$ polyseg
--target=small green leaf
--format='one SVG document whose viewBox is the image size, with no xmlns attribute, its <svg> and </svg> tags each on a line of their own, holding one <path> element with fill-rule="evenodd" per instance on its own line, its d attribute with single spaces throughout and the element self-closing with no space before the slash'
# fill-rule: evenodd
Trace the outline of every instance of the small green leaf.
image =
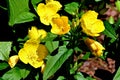
<svg viewBox="0 0 120 80">
<path fill-rule="evenodd" d="M 59 76 L 57 80 L 65 80 L 65 77 L 63 76 Z"/>
<path fill-rule="evenodd" d="M 120 67 L 119 67 L 113 79 L 114 80 L 120 80 Z"/>
<path fill-rule="evenodd" d="M 28 69 L 24 68 L 15 67 L 5 73 L 2 77 L 3 80 L 18 80 L 25 79 L 30 72 L 28 68 L 26 68 Z"/>
<path fill-rule="evenodd" d="M 111 39 L 110 43 L 111 41 L 111 43 L 115 41 L 117 38 L 116 33 L 114 29 L 111 24 L 107 21 L 104 22 L 105 28 L 106 29 L 102 32 L 106 35 L 108 35 L 106 36 L 111 38 Z"/>
<path fill-rule="evenodd" d="M 11 50 L 12 42 L 0 42 L 0 60 L 4 60 L 7 61 L 9 57 L 10 52 Z"/>
<path fill-rule="evenodd" d="M 3 62 L 1 63 L 0 64 L 0 70 L 6 69 L 9 65 L 7 64 L 9 63 Z"/>
<path fill-rule="evenodd" d="M 51 53 L 56 49 L 57 49 L 59 45 L 59 41 L 46 41 L 46 43 L 45 44 L 50 53 Z"/>
<path fill-rule="evenodd" d="M 62 65 L 66 60 L 66 58 L 67 60 L 69 56 L 73 53 L 73 49 L 67 49 L 66 46 L 62 46 L 60 47 L 59 48 L 58 52 L 55 56 L 49 57 L 49 59 L 47 61 L 44 73 L 43 74 L 43 80 L 46 80 L 56 72 Z"/>
<path fill-rule="evenodd" d="M 108 20 L 110 24 L 114 24 L 114 17 L 112 16 L 110 16 Z"/>
<path fill-rule="evenodd" d="M 90 54 L 90 52 L 87 52 L 82 58 L 83 60 L 87 60 L 89 58 Z"/>
<path fill-rule="evenodd" d="M 83 75 L 83 74 L 79 72 L 75 75 L 74 76 L 75 80 L 86 80 Z"/>
<path fill-rule="evenodd" d="M 115 2 L 115 4 L 117 9 L 120 13 L 120 1 L 118 0 Z"/>
<path fill-rule="evenodd" d="M 29 0 L 10 0 L 8 1 L 9 5 L 9 13 L 10 11 L 9 20 L 9 25 L 12 26 L 15 24 L 22 23 L 30 21 L 33 21 L 35 16 L 35 15 L 29 12 L 30 8 L 29 10 L 29 6 L 28 3 L 29 5 Z"/>
<path fill-rule="evenodd" d="M 65 9 L 64 10 L 68 13 L 72 15 L 75 15 L 77 13 L 79 6 L 80 5 L 76 2 L 71 2 L 73 3 L 69 3 L 65 5 Z"/>
</svg>

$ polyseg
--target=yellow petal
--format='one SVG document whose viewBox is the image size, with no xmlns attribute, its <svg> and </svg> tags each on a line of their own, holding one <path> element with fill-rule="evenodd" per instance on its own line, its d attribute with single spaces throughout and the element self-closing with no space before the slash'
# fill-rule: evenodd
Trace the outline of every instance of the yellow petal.
<svg viewBox="0 0 120 80">
<path fill-rule="evenodd" d="M 51 22 L 52 27 L 51 31 L 52 33 L 60 35 L 68 33 L 70 29 L 70 25 L 68 23 L 68 17 L 66 16 L 62 16 L 59 18 L 53 18 L 52 20 L 52 24 Z"/>
<path fill-rule="evenodd" d="M 88 11 L 84 14 L 82 16 L 80 20 L 82 29 L 83 32 L 90 36 L 99 36 L 102 31 L 104 31 L 105 28 L 103 22 L 99 19 L 97 19 L 98 13 L 97 13 L 94 11 L 88 10 L 90 11 Z"/>
<path fill-rule="evenodd" d="M 8 63 L 12 69 L 15 65 L 16 65 L 19 59 L 18 55 L 13 55 L 15 56 L 11 56 L 8 61 Z"/>
<path fill-rule="evenodd" d="M 93 54 L 94 55 L 98 57 L 103 55 L 103 50 L 105 50 L 105 48 L 98 42 L 92 39 L 88 38 L 86 40 L 85 38 L 85 43 Z"/>
<path fill-rule="evenodd" d="M 52 2 L 48 2 L 45 6 L 45 4 L 41 3 L 37 6 L 37 12 L 40 17 L 41 24 L 42 23 L 46 25 L 50 25 L 50 23 L 53 17 L 55 16 L 62 6 L 58 1 L 50 1 Z"/>
<path fill-rule="evenodd" d="M 27 53 L 26 49 L 22 48 L 23 49 L 20 49 L 18 54 L 19 58 L 23 63 L 28 64 L 29 61 L 28 56 L 28 51 Z"/>
</svg>

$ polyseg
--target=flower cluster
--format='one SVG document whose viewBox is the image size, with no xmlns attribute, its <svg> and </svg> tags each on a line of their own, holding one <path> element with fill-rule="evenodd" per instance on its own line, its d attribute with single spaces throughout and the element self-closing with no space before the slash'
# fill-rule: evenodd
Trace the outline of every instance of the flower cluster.
<svg viewBox="0 0 120 80">
<path fill-rule="evenodd" d="M 42 29 L 37 29 L 34 25 L 28 32 L 29 41 L 28 39 L 24 44 L 23 48 L 20 49 L 17 55 L 13 57 L 13 56 L 9 59 L 9 63 L 12 68 L 14 67 L 18 60 L 19 58 L 23 63 L 28 64 L 28 63 L 35 68 L 38 68 L 43 66 L 44 64 L 44 60 L 48 53 L 48 51 L 44 44 L 40 44 L 41 40 L 45 38 L 47 36 L 47 32 L 46 31 Z M 51 33 L 59 35 L 63 35 L 69 33 L 72 28 L 68 22 L 68 20 L 69 20 L 67 16 L 60 16 L 58 13 L 62 6 L 59 1 L 50 0 L 46 0 L 46 4 L 42 3 L 40 3 L 38 4 L 36 12 L 37 12 L 40 18 L 40 22 L 44 24 L 44 25 L 51 26 Z M 100 36 L 100 34 L 105 28 L 103 22 L 99 19 L 97 19 L 98 13 L 94 11 L 90 10 L 83 14 L 82 16 L 79 20 L 80 26 L 77 27 L 81 27 L 83 32 L 87 34 L 87 38 L 83 39 L 85 43 L 93 54 L 93 55 L 98 57 L 102 56 L 103 50 L 105 50 L 105 48 L 98 42 L 93 39 L 88 38 L 88 36 L 95 37 Z M 74 26 L 73 28 L 75 28 Z M 73 37 L 75 37 L 74 35 Z"/>
<path fill-rule="evenodd" d="M 100 33 L 105 30 L 104 24 L 103 24 L 102 20 L 98 19 L 97 20 L 98 13 L 94 11 L 90 10 L 88 11 L 84 14 L 82 16 L 80 20 L 81 25 L 82 29 L 82 31 L 88 35 L 93 37 L 100 36 Z M 102 53 L 104 52 L 102 51 L 106 49 L 98 42 L 92 39 L 88 38 L 86 38 L 84 42 L 85 42 L 85 43 L 93 54 L 93 55 L 98 56 L 98 57 L 104 55 Z"/>
<path fill-rule="evenodd" d="M 47 0 L 46 3 L 47 4 L 41 3 L 39 4 L 37 8 L 37 12 L 40 17 L 41 24 L 42 23 L 46 25 L 50 25 L 50 23 L 52 27 L 51 31 L 52 33 L 60 35 L 68 33 L 70 29 L 70 25 L 68 23 L 68 17 L 66 16 L 61 16 L 57 13 L 60 9 L 62 6 L 59 2 L 60 1 L 56 1 L 50 0 L 52 1 Z"/>
</svg>

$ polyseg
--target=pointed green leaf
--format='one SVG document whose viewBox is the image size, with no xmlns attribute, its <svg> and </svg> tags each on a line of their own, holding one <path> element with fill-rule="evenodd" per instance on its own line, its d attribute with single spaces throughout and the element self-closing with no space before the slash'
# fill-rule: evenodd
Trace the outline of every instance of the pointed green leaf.
<svg viewBox="0 0 120 80">
<path fill-rule="evenodd" d="M 1 62 L 3 63 L 0 63 L 0 70 L 6 69 L 9 65 L 5 62 Z"/>
<path fill-rule="evenodd" d="M 76 14 L 79 7 L 79 4 L 76 2 L 71 2 L 73 3 L 69 3 L 65 5 L 65 9 L 64 10 L 68 13 L 72 15 L 75 15 Z"/>
<path fill-rule="evenodd" d="M 62 65 L 66 60 L 66 58 L 67 60 L 69 56 L 73 53 L 73 49 L 67 49 L 66 46 L 61 46 L 60 48 L 59 46 L 58 54 L 57 54 L 54 56 L 49 57 L 49 58 L 46 64 L 45 70 L 43 74 L 43 80 L 46 80 L 56 72 Z"/>
<path fill-rule="evenodd" d="M 111 40 L 110 42 L 114 42 L 117 38 L 116 33 L 114 29 L 111 24 L 107 21 L 104 22 L 105 28 L 105 29 L 103 33 L 106 35 L 108 35 L 106 36 L 111 38 Z"/>
<path fill-rule="evenodd" d="M 18 67 L 15 67 L 5 73 L 2 77 L 3 80 L 20 80 L 26 78 L 24 77 L 28 77 L 26 76 L 30 73 L 29 69 L 23 68 L 22 69 Z"/>
<path fill-rule="evenodd" d="M 114 80 L 120 80 L 120 67 L 119 67 L 113 79 Z"/>
<path fill-rule="evenodd" d="M 8 60 L 11 49 L 12 42 L 0 42 L 0 60 L 4 60 L 7 61 Z"/>
<path fill-rule="evenodd" d="M 21 79 L 20 72 L 18 67 L 16 67 L 12 69 L 5 73 L 2 77 L 3 80 L 20 80 Z"/>
<path fill-rule="evenodd" d="M 49 52 L 51 53 L 56 49 L 57 49 L 59 45 L 59 41 L 46 41 L 46 43 L 45 44 Z"/>
<path fill-rule="evenodd" d="M 29 0 L 9 0 L 9 13 L 10 11 L 9 20 L 9 25 L 12 26 L 15 24 L 22 23 L 30 21 L 33 21 L 35 16 L 35 15 L 29 12 L 30 8 L 29 10 L 29 4 L 28 6 Z"/>
</svg>

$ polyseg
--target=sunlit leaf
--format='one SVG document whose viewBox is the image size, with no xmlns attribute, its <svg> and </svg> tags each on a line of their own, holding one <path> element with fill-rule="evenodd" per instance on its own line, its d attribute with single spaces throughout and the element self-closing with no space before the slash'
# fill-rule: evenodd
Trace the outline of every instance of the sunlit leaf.
<svg viewBox="0 0 120 80">
<path fill-rule="evenodd" d="M 113 79 L 114 80 L 120 80 L 120 67 L 119 67 Z"/>
<path fill-rule="evenodd" d="M 45 70 L 43 74 L 43 80 L 46 80 L 56 72 L 62 65 L 66 60 L 67 58 L 68 60 L 68 57 L 72 54 L 73 50 L 74 49 L 67 49 L 66 46 L 61 46 L 58 51 L 58 52 L 55 56 L 49 57 L 49 58 L 46 65 Z"/>
<path fill-rule="evenodd" d="M 11 50 L 12 42 L 0 42 L 0 60 L 4 60 L 7 61 L 9 57 L 10 52 Z"/>
<path fill-rule="evenodd" d="M 10 0 L 8 1 L 9 3 L 9 13 L 10 11 L 9 20 L 9 25 L 12 26 L 15 24 L 27 22 L 35 20 L 34 19 L 35 15 L 29 12 L 30 8 L 29 10 L 29 6 L 28 3 L 29 5 L 29 0 Z"/>
<path fill-rule="evenodd" d="M 45 44 L 49 52 L 51 53 L 56 49 L 57 49 L 59 45 L 59 41 L 46 41 L 46 44 Z"/>
<path fill-rule="evenodd" d="M 22 69 L 18 67 L 15 67 L 5 73 L 2 77 L 3 80 L 20 80 L 26 78 L 24 77 L 28 77 L 26 76 L 30 73 L 29 69 L 24 69 L 26 68 Z"/>
<path fill-rule="evenodd" d="M 65 9 L 64 10 L 68 13 L 72 15 L 75 15 L 76 14 L 79 7 L 79 4 L 76 2 L 71 2 L 73 3 L 69 3 L 65 5 Z"/>
</svg>

